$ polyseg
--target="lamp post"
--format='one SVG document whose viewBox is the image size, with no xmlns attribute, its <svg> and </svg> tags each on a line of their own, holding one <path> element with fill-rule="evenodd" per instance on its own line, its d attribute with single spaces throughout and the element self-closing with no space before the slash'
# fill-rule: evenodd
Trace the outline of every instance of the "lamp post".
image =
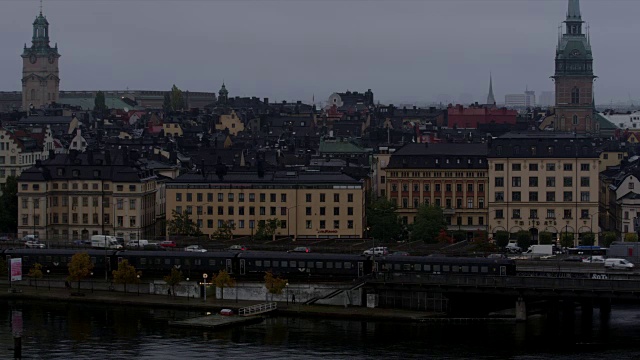
<svg viewBox="0 0 640 360">
<path fill-rule="evenodd" d="M 91 290 L 93 294 L 94 290 L 93 279 L 94 278 L 91 278 L 91 286 L 92 284 Z M 92 277 L 93 277 L 93 274 L 95 273 L 91 272 L 90 273 L 91 277 Z"/>
<path fill-rule="evenodd" d="M 204 272 L 202 276 L 204 281 L 203 283 L 204 291 L 204 302 L 206 302 L 207 292 L 207 282 L 208 274 Z"/>
<path fill-rule="evenodd" d="M 50 290 L 50 271 L 48 268 L 46 272 L 47 273 L 48 287 L 49 292 Z"/>
<path fill-rule="evenodd" d="M 188 290 L 187 295 L 187 301 L 189 301 L 190 294 L 190 290 Z M 190 279 L 189 278 L 188 276 L 186 279 L 186 280 L 188 283 Z M 189 289 L 189 287 L 186 288 Z"/>
<path fill-rule="evenodd" d="M 288 308 L 289 300 L 289 294 L 288 289 L 289 283 L 287 282 L 285 283 L 286 293 L 286 302 Z"/>
<path fill-rule="evenodd" d="M 137 277 L 138 289 L 138 297 L 140 294 L 140 276 L 138 273 Z"/>
</svg>

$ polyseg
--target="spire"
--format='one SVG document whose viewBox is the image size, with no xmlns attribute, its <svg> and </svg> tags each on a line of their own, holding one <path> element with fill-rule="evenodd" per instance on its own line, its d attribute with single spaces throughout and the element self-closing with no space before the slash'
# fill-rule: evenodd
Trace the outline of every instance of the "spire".
<svg viewBox="0 0 640 360">
<path fill-rule="evenodd" d="M 490 72 L 490 78 L 489 93 L 487 99 L 487 104 L 491 105 L 495 105 L 496 103 L 492 87 L 492 75 Z"/>
<path fill-rule="evenodd" d="M 582 21 L 581 17 L 579 0 L 569 0 L 568 3 L 567 21 Z"/>
</svg>

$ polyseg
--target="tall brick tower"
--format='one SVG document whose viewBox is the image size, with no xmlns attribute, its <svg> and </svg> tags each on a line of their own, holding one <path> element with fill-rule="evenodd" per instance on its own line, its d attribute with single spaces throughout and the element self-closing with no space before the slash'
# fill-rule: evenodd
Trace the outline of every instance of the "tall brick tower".
<svg viewBox="0 0 640 360">
<path fill-rule="evenodd" d="M 555 81 L 556 103 L 554 126 L 556 131 L 575 131 L 579 133 L 592 133 L 596 131 L 596 126 L 594 121 L 593 90 L 593 81 L 597 77 L 593 75 L 593 59 L 589 37 L 583 33 L 583 22 L 581 17 L 579 0 L 569 0 L 564 32 L 559 34 L 555 60 L 555 74 L 551 78 Z"/>
<path fill-rule="evenodd" d="M 24 111 L 31 106 L 35 108 L 40 108 L 50 103 L 58 101 L 59 95 L 59 75 L 58 60 L 60 56 L 58 52 L 57 45 L 52 48 L 49 43 L 49 23 L 42 13 L 42 7 L 39 14 L 33 23 L 33 28 L 32 45 L 28 48 L 25 44 L 22 56 L 23 60 L 22 85 L 22 107 Z"/>
</svg>

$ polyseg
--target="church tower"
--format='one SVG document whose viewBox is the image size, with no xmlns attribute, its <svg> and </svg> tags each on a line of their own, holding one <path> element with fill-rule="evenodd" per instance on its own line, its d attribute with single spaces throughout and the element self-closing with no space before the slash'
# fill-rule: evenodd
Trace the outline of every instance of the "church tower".
<svg viewBox="0 0 640 360">
<path fill-rule="evenodd" d="M 596 127 L 594 119 L 593 88 L 593 81 L 597 77 L 593 75 L 593 59 L 589 37 L 583 33 L 583 22 L 581 17 L 579 0 L 569 0 L 564 32 L 559 34 L 555 60 L 555 74 L 551 77 L 555 82 L 556 103 L 554 125 L 556 131 L 575 131 L 579 133 L 592 133 L 596 131 Z"/>
<path fill-rule="evenodd" d="M 41 108 L 53 102 L 57 102 L 59 98 L 59 75 L 58 60 L 60 56 L 58 52 L 57 45 L 52 48 L 49 43 L 49 23 L 42 13 L 42 7 L 39 14 L 33 23 L 33 28 L 32 43 L 31 47 L 24 46 L 23 54 L 21 56 L 23 60 L 22 85 L 22 109 L 27 110 L 31 105 L 35 108 Z"/>
<path fill-rule="evenodd" d="M 490 74 L 489 93 L 488 92 L 487 102 L 486 104 L 490 106 L 495 107 L 496 105 L 496 103 L 493 91 L 492 84 L 492 75 Z"/>
</svg>

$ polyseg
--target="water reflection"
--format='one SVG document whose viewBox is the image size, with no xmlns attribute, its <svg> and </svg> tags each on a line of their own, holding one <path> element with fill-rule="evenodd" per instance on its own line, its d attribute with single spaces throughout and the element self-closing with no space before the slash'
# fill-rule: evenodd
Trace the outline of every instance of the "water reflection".
<svg viewBox="0 0 640 360">
<path fill-rule="evenodd" d="M 11 345 L 10 314 L 11 309 L 22 310 L 24 322 L 23 355 L 33 359 L 76 359 L 93 358 L 126 359 L 202 359 L 214 357 L 241 359 L 270 358 L 304 359 L 343 358 L 367 359 L 373 357 L 396 359 L 411 357 L 419 358 L 494 359 L 611 359 L 640 357 L 640 310 L 635 308 L 615 308 L 610 315 L 602 316 L 595 310 L 592 317 L 563 312 L 557 317 L 536 316 L 525 323 L 476 323 L 466 324 L 371 322 L 294 318 L 267 318 L 263 323 L 217 332 L 172 328 L 168 326 L 168 320 L 194 316 L 199 314 L 176 310 L 148 309 L 140 307 L 115 307 L 37 302 L 0 302 L 0 343 L 5 349 Z"/>
</svg>

